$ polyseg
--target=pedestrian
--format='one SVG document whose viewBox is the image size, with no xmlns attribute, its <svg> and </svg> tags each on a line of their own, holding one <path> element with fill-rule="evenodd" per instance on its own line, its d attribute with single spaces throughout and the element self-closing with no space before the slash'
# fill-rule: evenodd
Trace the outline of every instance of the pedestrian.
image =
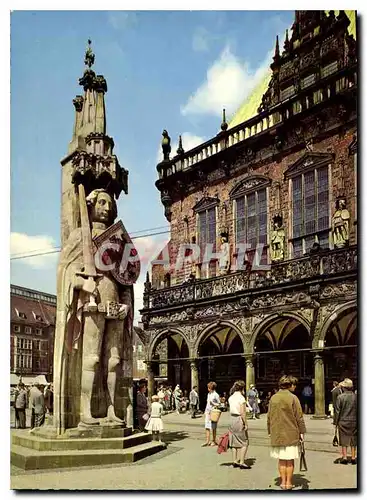
<svg viewBox="0 0 367 500">
<path fill-rule="evenodd" d="M 173 408 L 173 395 L 172 386 L 169 386 L 167 391 L 168 395 L 168 400 L 169 410 L 171 411 Z"/>
<path fill-rule="evenodd" d="M 148 400 L 146 396 L 147 387 L 145 383 L 140 383 L 138 389 L 137 394 L 136 407 L 136 411 L 139 431 L 143 432 L 146 424 L 149 417 L 148 412 Z"/>
<path fill-rule="evenodd" d="M 162 443 L 161 438 L 161 433 L 163 430 L 163 424 L 162 420 L 163 410 L 163 405 L 159 401 L 159 395 L 152 395 L 152 401 L 149 420 L 146 422 L 145 430 L 151 431 L 153 435 L 153 440 Z"/>
<path fill-rule="evenodd" d="M 303 388 L 302 393 L 302 395 L 304 407 L 304 413 L 307 414 L 312 412 L 312 399 L 313 393 L 312 388 L 310 384 L 308 384 Z"/>
<path fill-rule="evenodd" d="M 333 422 L 338 431 L 338 435 L 339 445 L 341 446 L 342 456 L 340 463 L 345 465 L 348 464 L 347 455 L 347 448 L 351 447 L 351 462 L 354 466 L 356 463 L 357 431 L 357 396 L 353 390 L 353 383 L 351 379 L 346 378 L 340 385 L 342 387 L 343 393 L 338 395 L 336 401 L 334 418 Z"/>
<path fill-rule="evenodd" d="M 40 427 L 44 424 L 45 418 L 45 403 L 44 396 L 43 392 L 44 386 L 37 381 L 36 381 L 30 397 L 30 406 L 34 415 L 34 428 Z"/>
<path fill-rule="evenodd" d="M 333 388 L 331 391 L 331 407 L 332 411 L 331 412 L 331 416 L 334 417 L 335 413 L 336 406 L 336 402 L 339 395 L 343 393 L 343 390 L 339 382 L 335 381 L 333 381 Z"/>
<path fill-rule="evenodd" d="M 177 384 L 173 393 L 175 405 L 176 412 L 179 414 L 180 413 L 180 409 L 182 394 L 182 392 L 179 385 Z"/>
<path fill-rule="evenodd" d="M 220 401 L 219 394 L 215 391 L 217 384 L 212 381 L 207 384 L 208 391 L 207 402 L 205 410 L 205 421 L 206 441 L 201 446 L 217 446 L 218 444 L 216 440 L 216 436 L 217 422 L 212 422 L 210 415 L 212 409 L 216 408 L 220 405 Z M 212 431 L 213 438 L 212 443 L 210 443 L 210 431 Z"/>
<path fill-rule="evenodd" d="M 301 405 L 299 399 L 290 390 L 293 384 L 289 376 L 283 375 L 279 381 L 279 391 L 271 397 L 267 417 L 267 427 L 271 442 L 270 456 L 278 460 L 278 466 L 281 482 L 280 487 L 284 490 L 289 490 L 293 488 L 293 483 L 294 459 L 299 457 L 299 442 L 303 441 L 306 430 Z"/>
<path fill-rule="evenodd" d="M 197 390 L 197 386 L 194 386 L 189 395 L 189 399 L 191 412 L 191 418 L 193 418 L 194 419 L 199 406 L 199 396 Z"/>
<path fill-rule="evenodd" d="M 260 414 L 258 392 L 254 384 L 250 384 L 250 388 L 248 392 L 247 393 L 247 399 L 248 403 L 251 408 L 252 412 L 252 419 L 256 418 L 259 419 L 260 417 L 259 412 Z"/>
<path fill-rule="evenodd" d="M 16 394 L 14 405 L 17 417 L 18 417 L 18 428 L 22 429 L 26 429 L 26 417 L 27 397 L 27 393 L 24 383 L 20 382 L 18 386 L 18 390 Z"/>
<path fill-rule="evenodd" d="M 272 396 L 272 392 L 270 391 L 269 390 L 263 404 L 264 409 L 264 413 L 267 413 L 268 411 L 269 403 Z"/>
<path fill-rule="evenodd" d="M 44 398 L 45 396 L 45 406 L 50 416 L 51 415 L 52 417 L 53 413 L 53 384 L 51 384 L 46 388 Z"/>
<path fill-rule="evenodd" d="M 233 467 L 239 467 L 242 469 L 250 469 L 251 467 L 244 463 L 249 443 L 248 428 L 246 417 L 246 399 L 244 395 L 245 391 L 245 382 L 239 379 L 234 385 L 231 391 L 232 393 L 228 401 L 230 410 L 231 422 L 229 429 L 229 441 L 228 446 L 232 449 L 233 463 Z"/>
<path fill-rule="evenodd" d="M 165 386 L 161 385 L 158 392 L 159 403 L 162 404 L 163 410 L 165 410 L 165 392 L 164 387 Z"/>
</svg>

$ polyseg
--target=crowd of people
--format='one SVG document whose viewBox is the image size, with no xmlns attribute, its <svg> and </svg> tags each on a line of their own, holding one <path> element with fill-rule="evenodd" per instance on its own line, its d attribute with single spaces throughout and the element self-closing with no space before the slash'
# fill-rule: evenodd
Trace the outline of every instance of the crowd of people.
<svg viewBox="0 0 367 500">
<path fill-rule="evenodd" d="M 40 427 L 44 424 L 46 414 L 53 415 L 53 388 L 52 383 L 46 386 L 36 379 L 32 386 L 25 386 L 24 382 L 19 382 L 15 390 L 14 395 L 15 427 L 21 429 L 26 429 L 26 410 L 28 407 L 31 411 L 31 430 L 36 427 Z"/>
</svg>

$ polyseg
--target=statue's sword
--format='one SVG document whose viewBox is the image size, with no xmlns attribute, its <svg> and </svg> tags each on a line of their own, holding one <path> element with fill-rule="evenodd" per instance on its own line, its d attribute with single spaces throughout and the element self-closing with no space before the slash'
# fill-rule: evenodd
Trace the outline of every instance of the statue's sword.
<svg viewBox="0 0 367 500">
<path fill-rule="evenodd" d="M 76 273 L 78 275 L 83 277 L 90 281 L 94 281 L 103 275 L 97 274 L 94 260 L 91 230 L 89 219 L 84 185 L 81 182 L 78 186 L 79 199 L 81 222 L 81 224 L 83 251 L 84 271 Z M 91 292 L 89 302 L 89 311 L 94 312 L 97 310 L 97 305 L 95 299 L 95 295 Z"/>
</svg>

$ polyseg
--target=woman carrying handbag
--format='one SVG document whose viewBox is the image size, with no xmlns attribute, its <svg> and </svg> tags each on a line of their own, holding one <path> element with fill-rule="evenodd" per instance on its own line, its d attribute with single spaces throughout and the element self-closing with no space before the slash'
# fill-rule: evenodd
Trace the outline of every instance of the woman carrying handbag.
<svg viewBox="0 0 367 500">
<path fill-rule="evenodd" d="M 233 459 L 233 467 L 238 467 L 241 469 L 250 469 L 251 467 L 244 463 L 249 443 L 247 422 L 246 417 L 246 400 L 244 396 L 245 388 L 245 381 L 240 380 L 235 382 L 235 383 L 231 390 L 232 394 L 228 400 L 230 409 L 231 420 L 231 424 L 229 428 L 229 438 L 228 447 L 232 449 Z"/>
<path fill-rule="evenodd" d="M 216 387 L 216 382 L 209 382 L 207 386 L 208 390 L 207 402 L 205 410 L 205 423 L 206 441 L 202 445 L 203 447 L 208 446 L 217 446 L 218 444 L 216 438 L 217 421 L 211 421 L 211 414 L 212 410 L 220 405 L 220 399 L 219 394 L 215 391 Z M 212 431 L 213 439 L 212 443 L 210 443 L 210 431 Z"/>
</svg>

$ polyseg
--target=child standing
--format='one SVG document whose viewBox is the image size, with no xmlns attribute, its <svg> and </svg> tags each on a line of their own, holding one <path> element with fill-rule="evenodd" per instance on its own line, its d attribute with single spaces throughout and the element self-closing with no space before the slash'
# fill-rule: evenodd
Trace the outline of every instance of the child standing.
<svg viewBox="0 0 367 500">
<path fill-rule="evenodd" d="M 162 413 L 163 415 L 163 407 L 161 403 L 159 403 L 159 398 L 157 395 L 153 395 L 152 398 L 151 410 L 150 417 L 145 427 L 146 430 L 152 431 L 153 435 L 153 440 L 158 440 L 161 444 L 161 433 L 163 430 Z"/>
</svg>

